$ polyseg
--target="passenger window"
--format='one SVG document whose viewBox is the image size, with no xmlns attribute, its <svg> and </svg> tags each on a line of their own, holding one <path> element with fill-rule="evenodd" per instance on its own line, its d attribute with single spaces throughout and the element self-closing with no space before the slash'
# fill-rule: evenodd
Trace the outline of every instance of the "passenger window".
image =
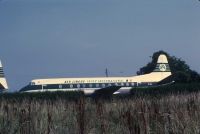
<svg viewBox="0 0 200 134">
<path fill-rule="evenodd" d="M 105 86 L 105 84 L 102 84 L 103 89 Z"/>
<path fill-rule="evenodd" d="M 73 85 L 71 83 L 70 88 L 73 88 Z"/>
<path fill-rule="evenodd" d="M 59 85 L 59 89 L 62 89 L 62 85 Z"/>
<path fill-rule="evenodd" d="M 30 82 L 30 85 L 35 85 L 35 82 Z"/>
<path fill-rule="evenodd" d="M 80 88 L 80 84 L 79 85 L 78 83 L 77 88 Z"/>
<path fill-rule="evenodd" d="M 99 84 L 96 84 L 96 87 L 99 87 Z"/>
<path fill-rule="evenodd" d="M 152 83 L 148 83 L 148 85 L 152 85 Z"/>
<path fill-rule="evenodd" d="M 87 86 L 84 84 L 82 84 L 82 87 L 85 88 Z"/>
<path fill-rule="evenodd" d="M 92 88 L 92 84 L 89 84 L 89 87 Z"/>
</svg>

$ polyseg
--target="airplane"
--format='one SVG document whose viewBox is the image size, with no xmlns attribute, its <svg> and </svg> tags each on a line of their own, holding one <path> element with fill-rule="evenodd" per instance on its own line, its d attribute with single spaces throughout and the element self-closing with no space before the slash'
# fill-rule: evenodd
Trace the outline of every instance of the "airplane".
<svg viewBox="0 0 200 134">
<path fill-rule="evenodd" d="M 58 78 L 40 79 L 36 79 L 32 80 L 29 84 L 21 89 L 20 92 L 36 92 L 55 91 L 83 91 L 85 95 L 106 95 L 119 94 L 130 93 L 130 90 L 135 87 L 146 87 L 159 86 L 159 83 L 163 80 L 167 78 L 172 75 L 168 61 L 167 56 L 163 54 L 160 54 L 158 58 L 156 67 L 155 68 L 152 73 L 142 75 L 126 77 L 104 77 L 82 78 Z"/>
<path fill-rule="evenodd" d="M 0 62 L 0 92 L 4 92 L 8 90 L 8 85 L 4 74 L 3 67 L 1 61 Z"/>
</svg>

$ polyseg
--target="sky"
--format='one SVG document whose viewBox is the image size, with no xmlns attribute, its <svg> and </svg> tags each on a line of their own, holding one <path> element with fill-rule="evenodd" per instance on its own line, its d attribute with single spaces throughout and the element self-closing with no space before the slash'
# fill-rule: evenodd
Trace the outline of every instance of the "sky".
<svg viewBox="0 0 200 134">
<path fill-rule="evenodd" d="M 10 91 L 17 91 L 27 84 L 33 79 L 41 78 L 62 77 L 88 77 L 105 76 L 105 68 L 108 68 L 110 76 L 130 76 L 135 75 L 139 68 L 151 61 L 150 55 L 159 50 L 163 50 L 174 56 L 183 59 L 194 70 L 200 72 L 199 58 L 200 46 L 200 2 L 197 0 L 0 0 L 0 58 L 3 64 L 6 77 L 9 85 Z"/>
</svg>

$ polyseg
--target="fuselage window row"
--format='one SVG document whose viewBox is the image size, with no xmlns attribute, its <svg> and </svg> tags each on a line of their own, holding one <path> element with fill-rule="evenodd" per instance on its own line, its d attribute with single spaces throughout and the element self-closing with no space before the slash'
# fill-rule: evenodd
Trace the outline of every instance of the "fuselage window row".
<svg viewBox="0 0 200 134">
<path fill-rule="evenodd" d="M 89 83 L 79 84 L 81 83 L 77 84 L 49 84 L 37 85 L 34 83 L 30 83 L 29 87 L 28 85 L 27 88 L 23 91 L 32 90 L 44 90 L 59 89 L 63 90 L 78 89 L 90 89 L 94 88 L 98 89 L 105 88 L 113 86 L 126 87 L 139 87 L 152 86 L 156 85 L 156 83 L 148 82 L 139 83 L 135 82 L 125 82 L 123 83 Z"/>
<path fill-rule="evenodd" d="M 50 85 L 52 84 L 46 85 L 40 85 L 45 89 L 54 89 L 58 88 L 61 89 L 65 89 L 72 88 L 70 89 L 75 88 L 104 88 L 112 86 L 116 86 L 129 87 L 136 87 L 138 84 L 135 82 L 136 83 L 132 82 L 134 83 L 129 83 L 125 82 L 127 83 L 96 83 L 80 84 L 54 84 Z M 33 85 L 32 82 L 31 85 Z"/>
</svg>

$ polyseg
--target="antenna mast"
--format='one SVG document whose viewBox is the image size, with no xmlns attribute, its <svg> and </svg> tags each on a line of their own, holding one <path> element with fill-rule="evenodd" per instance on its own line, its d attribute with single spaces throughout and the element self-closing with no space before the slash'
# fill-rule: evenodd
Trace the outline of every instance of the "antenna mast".
<svg viewBox="0 0 200 134">
<path fill-rule="evenodd" d="M 107 78 L 108 76 L 108 69 L 106 67 L 105 72 Z"/>
</svg>

